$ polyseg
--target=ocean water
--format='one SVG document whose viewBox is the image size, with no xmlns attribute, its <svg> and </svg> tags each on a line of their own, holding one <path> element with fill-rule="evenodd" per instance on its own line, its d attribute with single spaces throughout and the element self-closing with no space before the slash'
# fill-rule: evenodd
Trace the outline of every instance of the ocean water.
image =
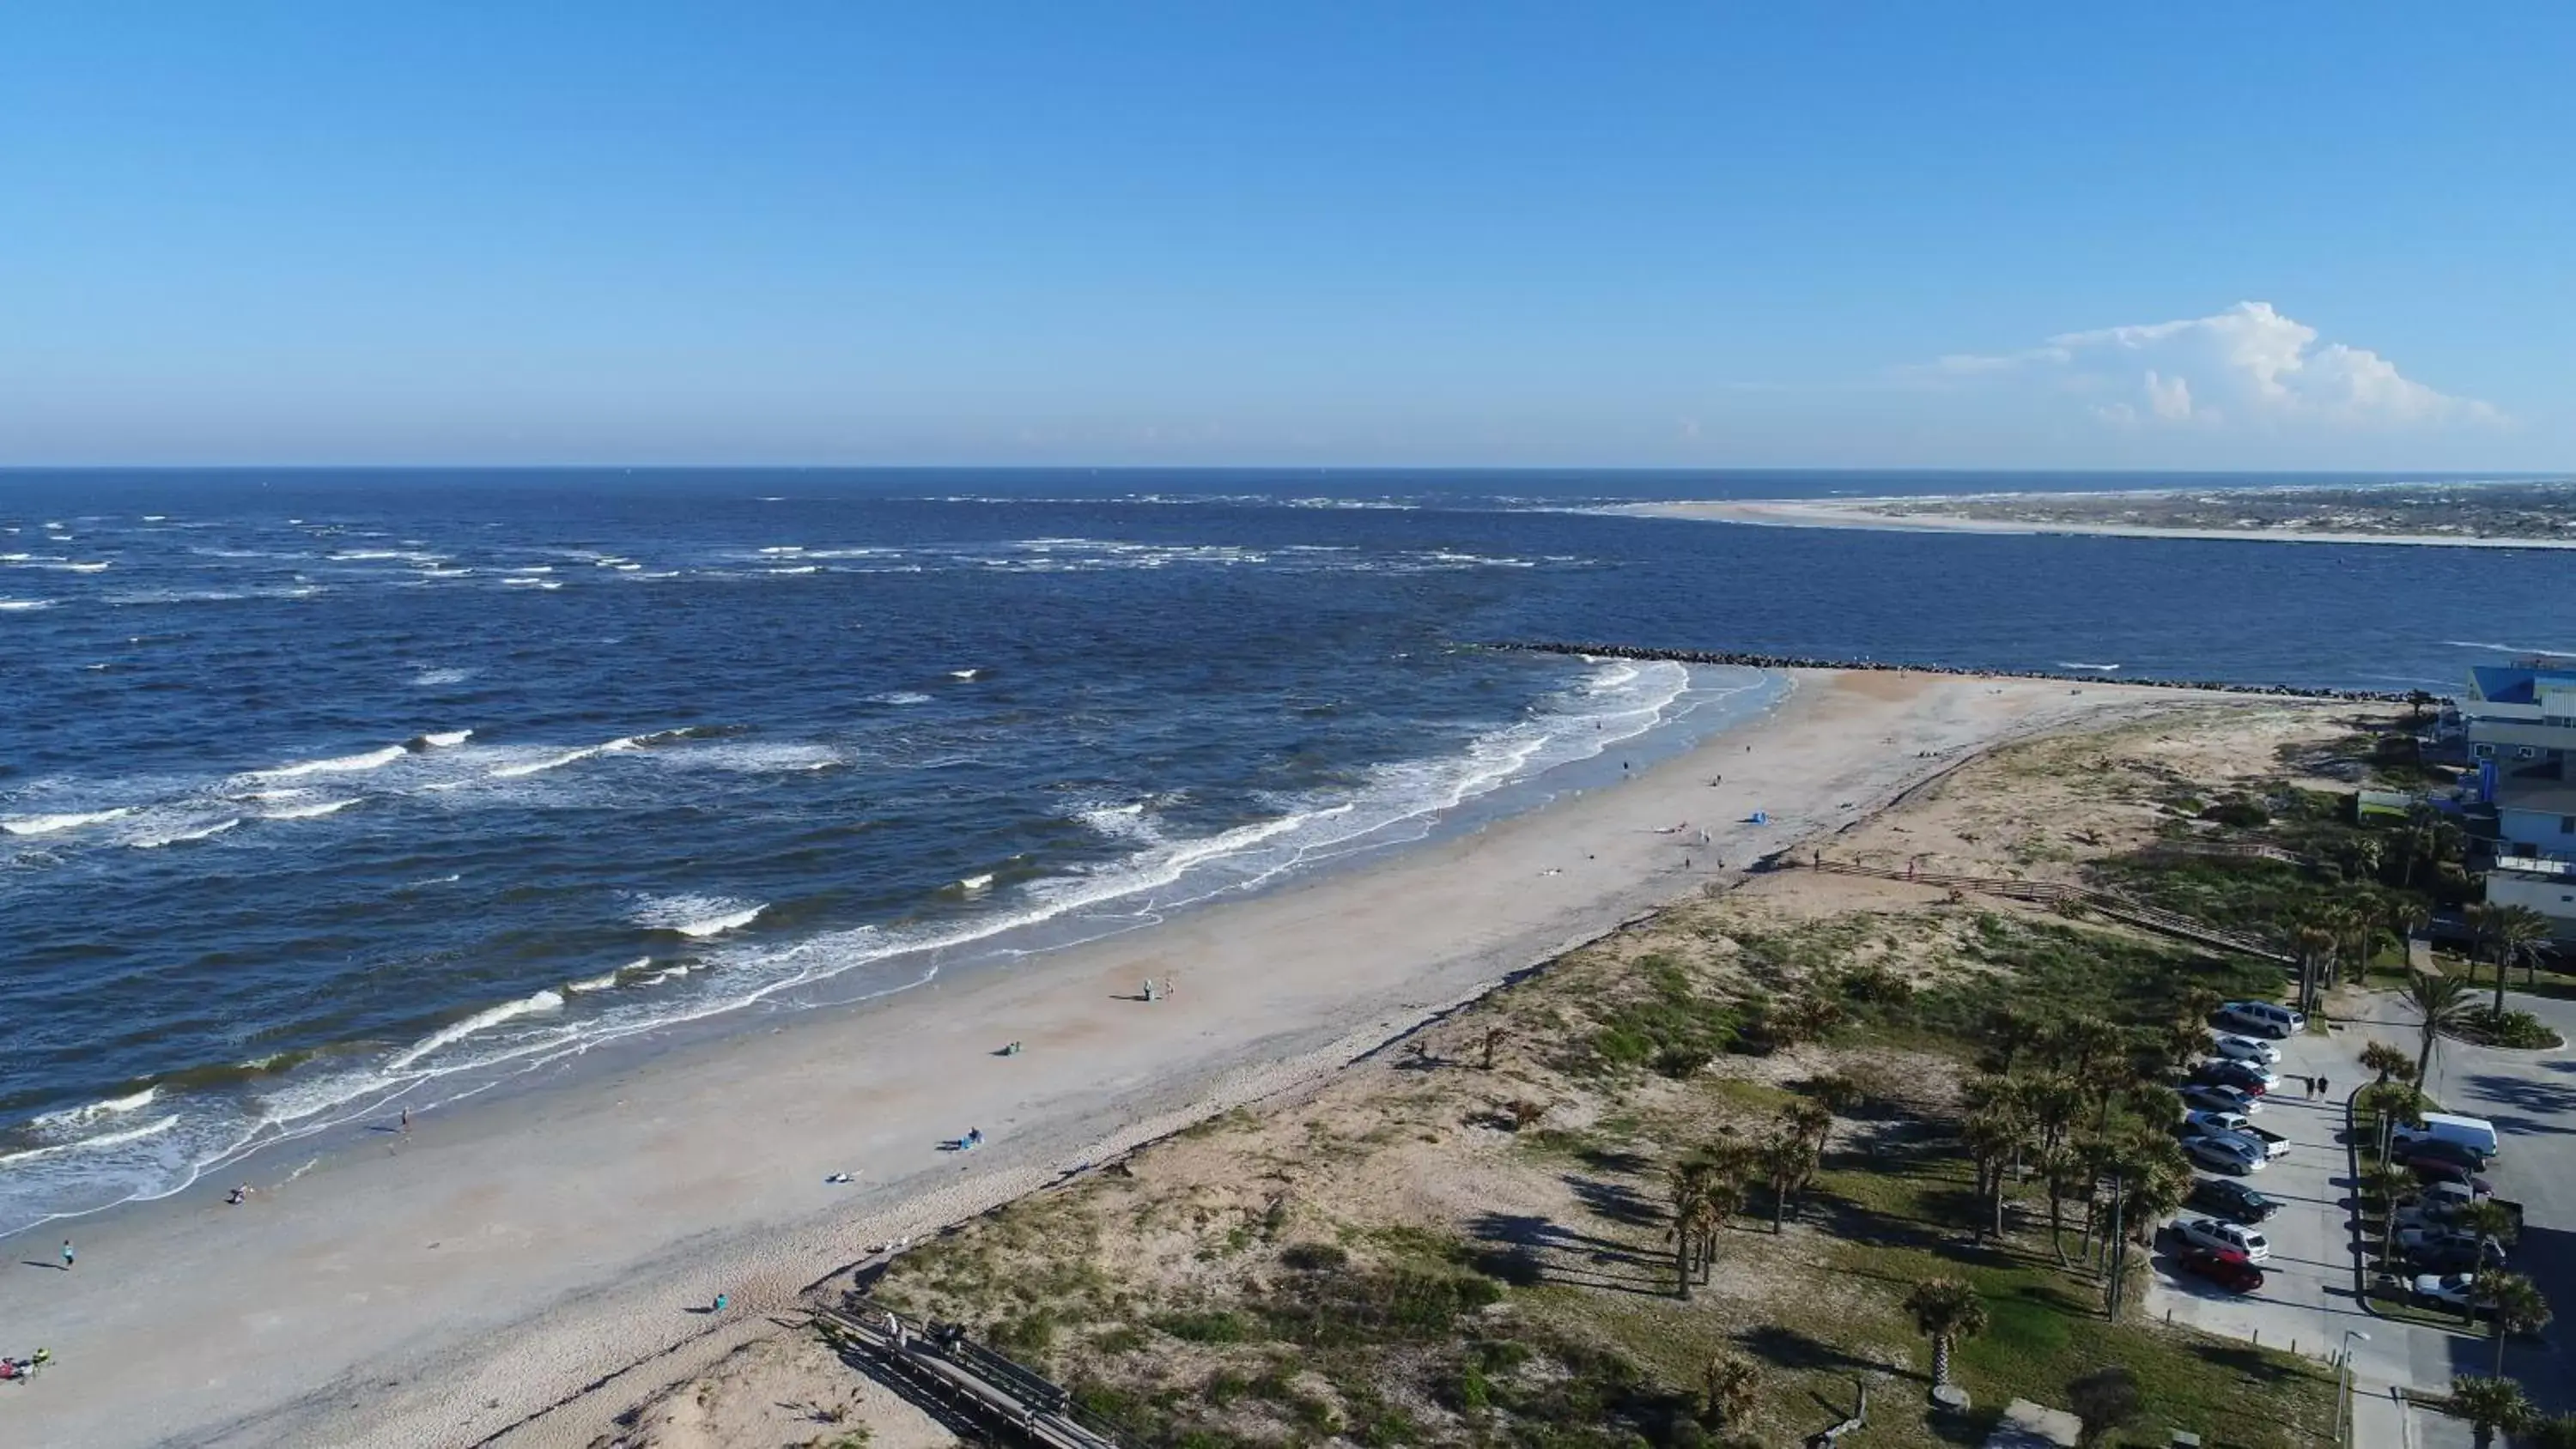
<svg viewBox="0 0 2576 1449">
<path fill-rule="evenodd" d="M 1733 528 L 1587 512 L 1616 499 L 2102 486 L 2100 480 L 1861 475 L 705 473 L 0 474 L 0 1231 L 180 1188 L 267 1145 L 325 1134 L 401 1103 L 427 1108 L 616 1043 L 858 999 L 1122 929 L 1538 800 L 1624 758 L 1671 750 L 1769 703 L 1779 684 L 1747 671 L 1525 656 L 1475 647 L 1510 638 L 1582 639 L 2156 677 L 2448 690 L 2468 663 L 2511 649 L 2576 648 L 2567 554 Z"/>
</svg>

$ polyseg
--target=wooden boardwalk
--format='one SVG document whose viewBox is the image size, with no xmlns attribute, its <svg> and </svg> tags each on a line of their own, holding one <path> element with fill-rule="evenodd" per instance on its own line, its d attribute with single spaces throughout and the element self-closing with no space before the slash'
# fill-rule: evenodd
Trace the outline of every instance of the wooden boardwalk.
<svg viewBox="0 0 2576 1449">
<path fill-rule="evenodd" d="M 1006 1357 L 965 1337 L 959 1327 L 923 1323 L 854 1293 L 843 1308 L 816 1308 L 813 1315 L 832 1341 L 899 1392 L 987 1429 L 995 1440 L 1042 1446 L 1046 1449 L 1118 1449 L 1108 1427 L 1073 1405 L 1069 1392 Z"/>
</svg>

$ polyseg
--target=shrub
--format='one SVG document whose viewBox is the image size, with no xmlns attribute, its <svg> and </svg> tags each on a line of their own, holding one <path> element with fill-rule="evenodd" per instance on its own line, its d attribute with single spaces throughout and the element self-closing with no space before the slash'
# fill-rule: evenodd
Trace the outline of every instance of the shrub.
<svg viewBox="0 0 2576 1449">
<path fill-rule="evenodd" d="M 2239 828 L 2259 828 L 2271 824 L 2271 814 L 2261 805 L 2251 800 L 2240 798 L 2232 798 L 2207 807 L 2201 813 L 2201 818 L 2223 825 Z"/>
<path fill-rule="evenodd" d="M 1349 1256 L 1346 1250 L 1335 1244 L 1313 1243 L 1293 1244 L 1281 1252 L 1281 1261 L 1284 1266 L 1301 1272 L 1319 1272 L 1339 1270 L 1347 1265 Z"/>
<path fill-rule="evenodd" d="M 1170 1336 L 1194 1343 L 1222 1344 L 1243 1343 L 1256 1336 L 1256 1326 L 1240 1315 L 1228 1310 L 1169 1313 L 1154 1320 L 1154 1326 Z"/>
<path fill-rule="evenodd" d="M 2541 1049 L 2561 1044 L 2561 1037 L 2531 1012 L 2514 1009 L 2499 1011 L 2489 1005 L 2473 1008 L 2464 1013 L 2459 1026 L 2463 1034 L 2484 1044 L 2514 1049 Z"/>
<path fill-rule="evenodd" d="M 1877 962 L 1848 971 L 1841 978 L 1841 988 L 1844 994 L 1856 1001 L 1872 1004 L 1900 1005 L 1912 999 L 1915 988 L 1911 981 Z"/>
</svg>

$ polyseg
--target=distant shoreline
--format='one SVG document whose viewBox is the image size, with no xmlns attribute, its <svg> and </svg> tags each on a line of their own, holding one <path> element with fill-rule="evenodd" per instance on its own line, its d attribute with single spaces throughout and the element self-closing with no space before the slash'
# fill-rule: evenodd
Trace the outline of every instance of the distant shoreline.
<svg viewBox="0 0 2576 1449">
<path fill-rule="evenodd" d="M 2186 528 L 2047 520 L 2010 520 L 1881 511 L 1882 505 L 1923 501 L 1917 497 L 1852 499 L 1845 501 L 1779 500 L 1683 501 L 1611 505 L 1602 511 L 1631 516 L 1682 519 L 1758 526 L 2014 535 L 2051 534 L 2211 541 L 2547 550 L 2576 550 L 2576 540 L 2425 534 L 2375 534 L 2293 529 Z"/>
</svg>

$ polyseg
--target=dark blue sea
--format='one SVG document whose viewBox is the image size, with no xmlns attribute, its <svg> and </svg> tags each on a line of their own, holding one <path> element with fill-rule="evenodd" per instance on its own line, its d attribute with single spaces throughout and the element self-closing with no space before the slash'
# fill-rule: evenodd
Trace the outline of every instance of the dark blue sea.
<svg viewBox="0 0 2576 1449">
<path fill-rule="evenodd" d="M 0 473 L 0 1230 L 177 1189 L 256 1148 L 325 1132 L 397 1102 L 429 1108 L 604 1046 L 865 997 L 1112 931 L 1546 797 L 1606 755 L 1674 748 L 1770 702 L 1779 685 L 1747 671 L 1529 656 L 1475 647 L 1506 639 L 1568 639 L 2154 677 L 2449 691 L 2468 663 L 2517 649 L 2576 650 L 2576 558 L 2561 553 L 1746 528 L 1588 512 L 1620 499 L 2104 487 L 2104 479 L 2032 476 L 698 471 L 397 473 Z"/>
</svg>

